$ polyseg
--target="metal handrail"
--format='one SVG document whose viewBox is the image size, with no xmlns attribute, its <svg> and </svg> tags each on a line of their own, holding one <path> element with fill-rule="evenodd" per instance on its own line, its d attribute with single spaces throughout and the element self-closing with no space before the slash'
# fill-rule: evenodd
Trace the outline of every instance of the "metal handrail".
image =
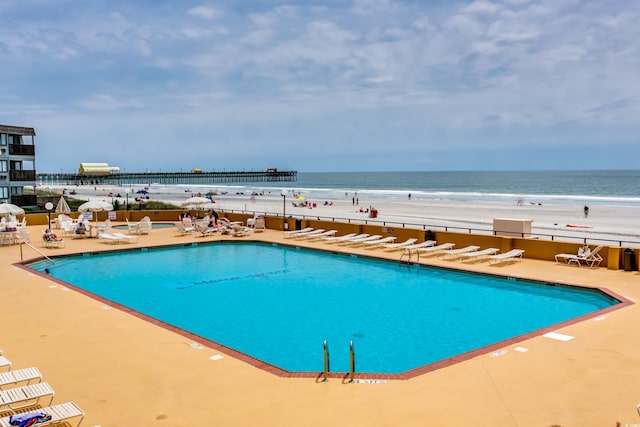
<svg viewBox="0 0 640 427">
<path fill-rule="evenodd" d="M 328 377 L 330 370 L 330 357 L 328 345 L 326 338 L 324 341 L 323 356 L 323 380 L 321 381 L 325 382 L 328 381 Z"/>
<path fill-rule="evenodd" d="M 21 241 L 19 247 L 20 245 L 20 254 L 21 262 L 23 259 L 23 255 L 22 244 L 25 244 L 32 248 L 35 251 L 53 264 L 55 264 L 55 262 L 50 258 L 42 252 L 28 242 L 24 241 Z"/>
<path fill-rule="evenodd" d="M 349 378 L 349 382 L 353 382 L 354 381 L 355 371 L 355 353 L 353 341 L 352 339 L 350 342 L 350 367 Z"/>
</svg>

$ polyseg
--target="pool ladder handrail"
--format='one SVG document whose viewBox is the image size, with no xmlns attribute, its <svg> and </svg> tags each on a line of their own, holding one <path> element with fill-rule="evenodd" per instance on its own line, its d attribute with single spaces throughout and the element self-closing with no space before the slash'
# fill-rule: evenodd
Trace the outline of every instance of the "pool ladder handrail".
<svg viewBox="0 0 640 427">
<path fill-rule="evenodd" d="M 349 382 L 353 382 L 354 381 L 355 371 L 355 353 L 353 341 L 352 339 L 350 342 L 350 367 L 349 378 Z"/>
<path fill-rule="evenodd" d="M 326 339 L 324 340 L 323 353 L 323 380 L 321 381 L 325 382 L 328 381 L 328 377 L 330 370 L 330 356 L 328 344 Z"/>
<path fill-rule="evenodd" d="M 415 253 L 417 256 L 416 262 L 420 262 L 420 251 L 418 250 L 413 250 L 409 248 L 405 248 L 402 252 L 400 257 L 400 261 L 401 263 L 406 253 L 408 256 L 406 263 L 407 261 L 407 263 L 411 262 L 412 255 Z"/>
</svg>

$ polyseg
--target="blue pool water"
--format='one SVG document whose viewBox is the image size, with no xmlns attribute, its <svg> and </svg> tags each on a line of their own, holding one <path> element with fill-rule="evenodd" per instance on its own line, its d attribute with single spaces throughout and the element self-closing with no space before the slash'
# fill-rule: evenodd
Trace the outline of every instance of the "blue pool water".
<svg viewBox="0 0 640 427">
<path fill-rule="evenodd" d="M 331 352 L 331 371 L 349 372 L 349 342 L 354 341 L 358 372 L 397 374 L 614 305 L 619 302 L 605 294 L 511 279 L 438 269 L 274 245 L 235 242 L 85 255 L 56 259 L 55 264 L 39 262 L 29 266 L 42 272 L 47 267 L 50 275 L 147 315 L 247 354 L 288 371 L 317 372 L 322 370 L 323 341 L 327 339 Z"/>
</svg>

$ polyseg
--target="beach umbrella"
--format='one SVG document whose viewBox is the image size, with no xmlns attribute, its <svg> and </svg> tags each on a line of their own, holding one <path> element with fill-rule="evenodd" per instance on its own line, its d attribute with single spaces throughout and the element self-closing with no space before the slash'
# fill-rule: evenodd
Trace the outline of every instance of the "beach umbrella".
<svg viewBox="0 0 640 427">
<path fill-rule="evenodd" d="M 192 197 L 181 203 L 182 208 L 183 207 L 199 207 L 201 206 L 211 204 L 216 202 L 211 199 L 203 197 Z"/>
<path fill-rule="evenodd" d="M 24 214 L 24 210 L 18 206 L 5 202 L 1 204 L 0 205 L 0 216 L 16 215 L 20 215 Z"/>
<path fill-rule="evenodd" d="M 96 212 L 109 211 L 113 210 L 113 205 L 107 202 L 96 200 L 92 200 L 87 202 L 86 202 L 79 206 L 78 211 L 81 212 Z"/>
<path fill-rule="evenodd" d="M 57 213 L 62 213 L 67 214 L 71 212 L 71 210 L 66 200 L 62 195 L 58 202 L 55 211 Z"/>
<path fill-rule="evenodd" d="M 86 202 L 79 206 L 78 211 L 81 212 L 92 212 L 113 211 L 113 205 L 107 202 L 102 201 L 98 200 L 93 200 Z M 96 214 L 95 218 L 96 226 L 98 221 Z"/>
<path fill-rule="evenodd" d="M 136 194 L 141 194 L 146 195 L 150 193 L 148 191 L 144 189 L 141 189 L 137 191 Z"/>
</svg>

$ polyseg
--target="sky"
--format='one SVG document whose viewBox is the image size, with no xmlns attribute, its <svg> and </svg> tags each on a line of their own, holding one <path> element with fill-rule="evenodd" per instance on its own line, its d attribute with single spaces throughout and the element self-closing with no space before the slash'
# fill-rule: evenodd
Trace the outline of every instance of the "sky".
<svg viewBox="0 0 640 427">
<path fill-rule="evenodd" d="M 576 169 L 640 169 L 640 2 L 625 0 L 404 0 L 284 1 L 269 0 L 1 0 L 0 13 L 0 124 L 35 128 L 37 172 L 74 172 L 81 162 L 105 162 L 124 171 L 254 171 L 273 167 L 301 172 Z"/>
</svg>

